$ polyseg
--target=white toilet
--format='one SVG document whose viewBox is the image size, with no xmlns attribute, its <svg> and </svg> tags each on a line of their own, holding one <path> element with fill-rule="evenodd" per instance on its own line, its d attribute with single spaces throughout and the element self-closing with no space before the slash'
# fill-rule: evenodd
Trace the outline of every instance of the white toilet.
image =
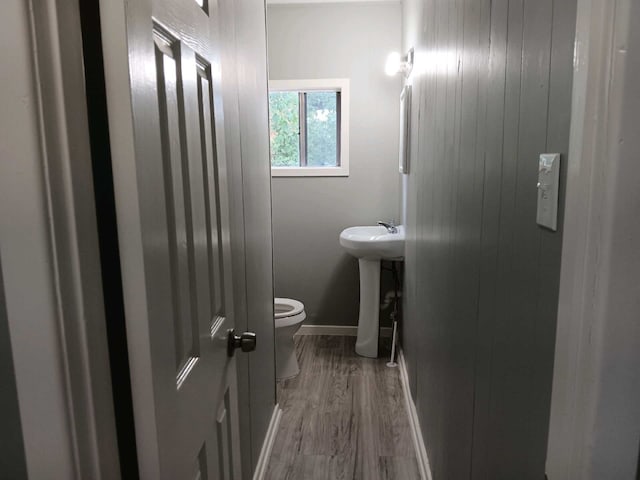
<svg viewBox="0 0 640 480">
<path fill-rule="evenodd" d="M 286 379 L 296 376 L 299 372 L 299 368 L 294 346 L 293 337 L 306 317 L 303 304 L 296 300 L 285 298 L 274 298 L 275 326 L 276 373 L 277 379 Z"/>
</svg>

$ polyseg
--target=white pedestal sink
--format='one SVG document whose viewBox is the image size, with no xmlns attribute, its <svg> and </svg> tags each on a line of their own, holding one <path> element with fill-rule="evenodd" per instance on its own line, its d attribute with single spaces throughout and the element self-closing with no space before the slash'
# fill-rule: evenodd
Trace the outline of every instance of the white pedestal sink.
<svg viewBox="0 0 640 480">
<path fill-rule="evenodd" d="M 404 255 L 405 232 L 403 226 L 397 226 L 397 233 L 390 233 L 384 226 L 355 226 L 343 230 L 340 235 L 340 243 L 345 250 L 359 260 L 360 284 L 360 304 L 356 348 L 356 353 L 362 356 L 374 358 L 378 356 L 379 313 L 380 295 L 380 259 L 401 260 Z"/>
</svg>

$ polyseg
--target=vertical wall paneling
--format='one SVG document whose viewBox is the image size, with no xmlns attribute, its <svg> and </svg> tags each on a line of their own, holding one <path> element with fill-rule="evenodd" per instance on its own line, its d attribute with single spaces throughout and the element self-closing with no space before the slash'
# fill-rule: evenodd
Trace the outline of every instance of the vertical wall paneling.
<svg viewBox="0 0 640 480">
<path fill-rule="evenodd" d="M 485 129 L 484 172 L 481 178 L 483 183 L 482 216 L 482 241 L 480 247 L 480 274 L 478 306 L 478 316 L 475 331 L 475 367 L 476 377 L 474 385 L 475 414 L 473 430 L 473 444 L 472 467 L 478 478 L 486 478 L 486 445 L 482 443 L 484 433 L 488 427 L 488 404 L 490 396 L 489 380 L 491 372 L 492 322 L 495 316 L 497 288 L 496 282 L 499 235 L 499 224 L 502 196 L 500 187 L 503 176 L 503 161 L 506 109 L 506 71 L 509 0 L 493 0 L 490 15 L 494 26 L 490 34 L 490 47 L 486 73 L 487 95 L 487 104 L 484 118 L 478 119 Z"/>
<path fill-rule="evenodd" d="M 540 228 L 539 255 L 538 301 L 536 307 L 536 319 L 535 340 L 538 353 L 535 368 L 532 368 L 533 381 L 537 388 L 530 393 L 536 409 L 531 412 L 531 426 L 532 436 L 538 440 L 533 449 L 535 455 L 532 466 L 545 462 L 549 429 L 549 423 L 536 420 L 550 417 L 552 383 L 548 381 L 554 370 L 554 351 L 559 297 L 560 265 L 562 242 L 553 232 Z M 568 66 L 573 64 L 576 11 L 576 1 L 554 1 L 552 6 L 551 51 L 549 62 L 548 105 L 545 139 L 547 152 L 562 152 L 559 195 L 561 199 L 565 199 L 568 162 L 577 160 L 568 156 L 568 150 L 571 114 L 571 94 L 573 83 L 573 78 Z M 564 214 L 564 202 L 560 201 L 558 213 L 558 225 L 563 224 Z"/>
<path fill-rule="evenodd" d="M 549 409 L 558 288 L 561 235 L 541 228 L 535 223 L 537 195 L 537 163 L 540 152 L 558 152 L 567 160 L 575 14 L 575 1 L 539 0 L 413 0 L 403 3 L 404 49 L 416 48 L 416 64 L 410 80 L 413 86 L 412 171 L 407 180 L 406 323 L 403 335 L 413 391 L 435 478 L 456 479 L 462 478 L 485 479 L 504 478 L 543 479 Z"/>
<path fill-rule="evenodd" d="M 416 135 L 409 135 L 410 149 L 410 162 L 412 174 L 403 176 L 403 188 L 407 190 L 403 193 L 407 199 L 406 206 L 406 236 L 408 240 L 405 246 L 407 254 L 416 261 L 404 265 L 406 278 L 416 278 L 416 272 L 420 261 L 416 247 L 419 225 L 416 220 L 416 207 L 418 203 L 417 197 L 422 190 L 415 188 L 415 179 L 419 177 L 424 168 L 424 162 L 418 162 L 424 139 Z M 414 401 L 417 393 L 416 369 L 419 347 L 415 341 L 418 337 L 418 331 L 423 328 L 425 322 L 420 322 L 418 318 L 404 316 L 401 332 L 403 348 L 405 352 L 410 384 Z M 412 105 L 422 105 L 425 77 L 415 75 L 411 78 L 412 86 Z M 403 285 L 403 292 L 405 305 L 410 311 L 414 311 L 417 300 L 417 281 Z M 411 8 L 403 8 L 403 33 L 405 37 L 409 35 L 407 31 L 410 24 L 405 14 L 411 14 L 420 20 L 422 3 L 412 0 Z M 421 109 L 411 107 L 411 128 L 415 131 L 422 131 L 421 124 L 422 118 L 420 114 Z M 403 335 L 406 330 L 412 331 L 414 335 Z"/>
<path fill-rule="evenodd" d="M 546 435 L 534 434 L 535 423 L 547 424 L 544 417 L 536 416 L 532 410 L 540 408 L 531 398 L 540 386 L 534 383 L 541 358 L 541 352 L 536 338 L 539 268 L 539 250 L 541 230 L 531 219 L 536 215 L 537 156 L 546 149 L 546 133 L 552 2 L 545 0 L 537 2 L 524 1 L 523 8 L 520 91 L 518 102 L 518 130 L 515 155 L 502 161 L 514 161 L 512 183 L 513 198 L 510 202 L 511 214 L 508 221 L 501 221 L 501 230 L 509 248 L 499 248 L 500 273 L 498 294 L 500 308 L 496 319 L 499 323 L 492 352 L 491 396 L 487 436 L 489 451 L 503 451 L 503 456 L 490 455 L 489 471 L 501 477 L 516 472 L 521 473 L 523 478 L 535 478 L 543 473 L 538 470 L 545 463 L 535 456 L 541 450 L 539 442 L 546 442 Z M 551 379 L 551 371 L 545 373 Z"/>
</svg>

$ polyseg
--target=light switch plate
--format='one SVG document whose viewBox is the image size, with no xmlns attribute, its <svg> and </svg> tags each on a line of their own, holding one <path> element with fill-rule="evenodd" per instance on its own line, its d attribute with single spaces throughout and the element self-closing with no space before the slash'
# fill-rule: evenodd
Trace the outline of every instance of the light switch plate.
<svg viewBox="0 0 640 480">
<path fill-rule="evenodd" d="M 560 171 L 560 154 L 555 153 L 551 154 L 541 154 L 539 158 L 539 165 L 537 189 L 538 189 L 537 208 L 537 223 L 542 226 L 554 231 L 557 231 L 557 219 Z"/>
</svg>

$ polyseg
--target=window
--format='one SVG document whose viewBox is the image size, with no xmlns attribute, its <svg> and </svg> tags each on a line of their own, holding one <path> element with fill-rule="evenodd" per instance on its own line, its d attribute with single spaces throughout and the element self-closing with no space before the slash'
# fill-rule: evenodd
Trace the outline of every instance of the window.
<svg viewBox="0 0 640 480">
<path fill-rule="evenodd" d="M 271 158 L 272 176 L 348 176 L 348 129 L 349 81 L 345 79 L 331 79 L 329 80 L 309 80 L 271 81 L 269 95 Z"/>
</svg>

